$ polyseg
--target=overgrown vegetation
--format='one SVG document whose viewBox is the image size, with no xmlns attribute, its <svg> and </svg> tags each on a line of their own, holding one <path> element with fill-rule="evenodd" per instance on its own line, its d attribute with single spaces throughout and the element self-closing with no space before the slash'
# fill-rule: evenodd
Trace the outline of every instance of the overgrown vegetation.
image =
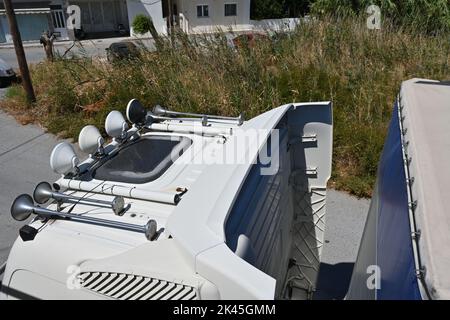
<svg viewBox="0 0 450 320">
<path fill-rule="evenodd" d="M 391 21 L 394 25 L 409 28 L 415 32 L 433 34 L 450 31 L 450 0 L 309 0 L 312 13 L 317 14 L 348 16 L 357 16 L 365 12 L 368 7 L 372 4 L 378 5 L 381 10 L 381 17 L 385 20 Z"/>
<path fill-rule="evenodd" d="M 417 32 L 428 33 L 435 33 L 445 31 L 450 31 L 450 0 L 253 0 L 251 9 L 252 19 L 261 19 L 297 17 L 307 14 L 319 15 L 331 15 L 343 17 L 353 16 L 354 17 L 365 13 L 368 7 L 373 4 L 378 5 L 381 10 L 381 15 L 382 19 L 388 20 L 398 26 L 406 27 L 413 29 Z"/>
<path fill-rule="evenodd" d="M 256 20 L 267 19 L 286 18 L 299 17 L 304 15 L 308 13 L 310 5 L 312 1 L 310 0 L 251 0 L 251 18 Z"/>
<path fill-rule="evenodd" d="M 219 34 L 209 38 L 190 38 L 179 34 L 173 44 L 167 40 L 157 53 L 144 50 L 139 59 L 112 66 L 87 58 L 42 63 L 32 67 L 31 71 L 37 95 L 37 104 L 32 108 L 25 107 L 22 89 L 13 86 L 2 106 L 14 112 L 25 121 L 38 121 L 54 133 L 76 138 L 81 128 L 87 124 L 94 124 L 101 128 L 108 111 L 115 109 L 123 111 L 130 98 L 138 98 L 147 106 L 162 104 L 175 110 L 237 116 L 243 110 L 249 118 L 286 103 L 296 102 L 330 100 L 334 101 L 334 157 L 332 182 L 334 186 L 360 196 L 369 196 L 373 187 L 379 159 L 396 94 L 402 81 L 414 77 L 421 77 L 442 80 L 449 78 L 449 62 L 450 44 L 446 36 L 428 36 L 394 28 L 385 22 L 381 31 L 367 30 L 365 19 L 338 19 L 322 18 L 300 25 L 296 31 L 288 36 L 275 35 L 274 39 L 261 39 L 251 48 L 231 49 L 224 35 Z"/>
</svg>

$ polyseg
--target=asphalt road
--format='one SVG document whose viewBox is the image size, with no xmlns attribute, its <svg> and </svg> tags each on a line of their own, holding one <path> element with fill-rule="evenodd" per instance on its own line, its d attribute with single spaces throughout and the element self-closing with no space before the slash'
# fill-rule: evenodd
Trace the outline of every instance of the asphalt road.
<svg viewBox="0 0 450 320">
<path fill-rule="evenodd" d="M 78 43 L 65 55 L 68 57 L 75 55 L 79 56 L 98 57 L 106 57 L 106 50 L 113 42 L 124 41 L 130 41 L 130 38 L 110 38 L 106 39 L 84 40 Z M 24 49 L 28 64 L 35 64 L 45 60 L 45 53 L 42 46 L 38 44 L 34 44 L 32 45 L 25 45 Z M 14 48 L 10 46 L 0 46 L 0 58 L 16 69 L 18 68 L 17 60 Z M 73 45 L 73 42 L 65 41 L 67 42 L 56 42 L 54 47 L 55 53 L 58 53 L 62 55 Z M 154 48 L 152 40 L 145 39 L 147 40 L 142 40 L 144 45 L 150 49 Z"/>
<path fill-rule="evenodd" d="M 26 126 L 20 125 L 10 116 L 0 110 L 0 263 L 6 260 L 9 250 L 18 234 L 18 230 L 24 223 L 14 221 L 11 217 L 9 212 L 12 202 L 17 195 L 24 193 L 31 193 L 38 182 L 47 180 L 51 180 L 58 177 L 51 170 L 49 164 L 49 155 L 57 140 L 54 136 L 44 133 L 39 127 L 30 125 Z"/>
<path fill-rule="evenodd" d="M 24 193 L 32 193 L 35 185 L 41 181 L 54 181 L 58 176 L 51 171 L 49 164 L 49 156 L 57 140 L 53 135 L 44 133 L 42 129 L 34 125 L 21 126 L 10 116 L 0 110 L 0 264 L 6 260 L 10 249 L 18 234 L 18 230 L 24 223 L 15 221 L 11 218 L 9 210 L 14 198 L 18 195 Z M 323 259 L 320 272 L 318 293 L 316 297 L 320 299 L 341 299 L 345 294 L 356 257 L 370 201 L 366 200 L 360 200 L 340 192 L 329 190 L 327 201 L 327 225 L 323 255 Z M 0 97 L 4 93 L 5 89 L 0 89 Z"/>
<path fill-rule="evenodd" d="M 29 48 L 25 48 L 25 53 L 27 60 L 29 64 L 33 63 L 37 63 L 45 59 L 45 54 L 43 49 L 38 47 L 31 47 Z M 15 52 L 13 48 L 0 48 L 0 58 L 2 59 L 11 66 L 16 69 L 18 68 L 17 60 Z"/>
<path fill-rule="evenodd" d="M 370 200 L 364 199 L 358 199 L 345 193 L 332 190 L 328 190 L 327 199 L 327 214 L 326 219 L 325 242 L 322 254 L 322 258 L 317 283 L 317 290 L 314 296 L 315 299 L 332 299 L 339 300 L 345 297 L 350 282 L 354 264 L 357 257 L 360 242 L 364 228 L 370 204 Z"/>
</svg>

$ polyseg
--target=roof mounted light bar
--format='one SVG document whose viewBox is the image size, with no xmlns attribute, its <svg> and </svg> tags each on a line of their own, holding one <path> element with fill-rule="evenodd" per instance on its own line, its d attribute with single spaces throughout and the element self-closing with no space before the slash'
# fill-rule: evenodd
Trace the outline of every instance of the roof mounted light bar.
<svg viewBox="0 0 450 320">
<path fill-rule="evenodd" d="M 102 156 L 104 155 L 104 150 L 103 146 L 104 144 L 104 140 L 99 131 L 95 126 L 91 125 L 87 125 L 80 131 L 78 140 L 80 149 L 84 152 L 88 153 L 91 157 Z"/>
<path fill-rule="evenodd" d="M 80 162 L 71 144 L 65 141 L 56 145 L 52 151 L 50 158 L 50 166 L 54 172 L 62 175 L 77 174 L 79 170 L 78 166 Z"/>
<path fill-rule="evenodd" d="M 121 140 L 126 139 L 128 127 L 128 125 L 122 114 L 118 111 L 114 111 L 116 110 L 110 112 L 105 120 L 105 129 L 108 135 L 113 138 L 119 140 Z"/>
</svg>

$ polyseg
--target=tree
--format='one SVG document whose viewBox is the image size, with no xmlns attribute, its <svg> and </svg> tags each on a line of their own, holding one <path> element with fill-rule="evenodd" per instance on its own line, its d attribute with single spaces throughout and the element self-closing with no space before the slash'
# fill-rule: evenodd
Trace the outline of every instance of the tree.
<svg viewBox="0 0 450 320">
<path fill-rule="evenodd" d="M 299 17 L 308 13 L 310 5 L 315 0 L 252 0 L 251 5 L 251 17 L 256 20 L 265 19 L 292 18 Z"/>
<path fill-rule="evenodd" d="M 314 2 L 311 0 L 284 0 L 284 6 L 287 17 L 298 17 L 303 16 L 309 13 L 311 3 Z"/>
<path fill-rule="evenodd" d="M 53 61 L 54 56 L 53 51 L 53 43 L 56 38 L 56 37 L 54 34 L 50 35 L 51 34 L 47 31 L 44 31 L 40 38 L 40 43 L 44 46 L 44 50 L 46 54 L 46 57 L 48 61 Z"/>
<path fill-rule="evenodd" d="M 251 3 L 251 13 L 252 19 L 258 20 L 263 19 L 274 19 L 283 17 L 283 8 L 282 1 L 278 0 L 253 0 Z"/>
<path fill-rule="evenodd" d="M 27 98 L 28 102 L 35 102 L 36 100 L 34 90 L 32 84 L 31 78 L 28 67 L 25 54 L 22 43 L 21 37 L 16 18 L 15 14 L 11 0 L 3 0 L 4 4 L 5 11 L 8 21 L 10 30 L 13 40 L 15 50 L 24 88 L 27 94 Z"/>
</svg>

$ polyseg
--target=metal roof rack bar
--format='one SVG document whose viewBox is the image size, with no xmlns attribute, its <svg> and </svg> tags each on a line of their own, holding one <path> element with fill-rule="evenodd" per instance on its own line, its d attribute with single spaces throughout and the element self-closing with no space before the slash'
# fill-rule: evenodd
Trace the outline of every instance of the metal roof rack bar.
<svg viewBox="0 0 450 320">
<path fill-rule="evenodd" d="M 181 199 L 180 192 L 173 192 L 151 191 L 144 190 L 105 183 L 100 185 L 92 182 L 69 179 L 63 179 L 58 180 L 58 183 L 61 187 L 70 189 L 103 194 L 119 196 L 142 200 L 157 202 L 174 205 L 177 205 Z"/>
</svg>

